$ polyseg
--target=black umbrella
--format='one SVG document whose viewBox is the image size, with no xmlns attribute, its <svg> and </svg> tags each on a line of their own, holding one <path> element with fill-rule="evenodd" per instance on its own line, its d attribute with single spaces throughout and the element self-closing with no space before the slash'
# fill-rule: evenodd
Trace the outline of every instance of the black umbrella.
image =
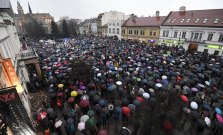
<svg viewBox="0 0 223 135">
<path fill-rule="evenodd" d="M 90 97 L 95 97 L 93 96 L 97 95 L 97 91 L 94 90 L 89 92 Z"/>
<path fill-rule="evenodd" d="M 67 115 L 72 111 L 68 108 L 64 108 L 63 111 L 63 115 Z"/>
<path fill-rule="evenodd" d="M 129 129 L 125 127 L 122 127 L 121 132 L 120 130 L 120 135 L 131 135 L 131 133 Z"/>
<path fill-rule="evenodd" d="M 98 95 L 95 95 L 93 98 L 94 101 L 97 102 L 102 98 Z"/>
<path fill-rule="evenodd" d="M 203 127 L 207 126 L 206 125 L 205 121 L 200 119 L 197 119 L 197 124 Z"/>
<path fill-rule="evenodd" d="M 198 112 L 194 111 L 191 112 L 194 119 L 199 119 L 200 118 L 200 114 Z"/>
<path fill-rule="evenodd" d="M 126 98 L 125 97 L 122 101 L 122 105 L 125 106 L 127 106 L 129 104 L 129 100 Z"/>
<path fill-rule="evenodd" d="M 55 111 L 51 112 L 49 115 L 49 119 L 56 119 L 57 117 L 57 112 Z"/>
</svg>

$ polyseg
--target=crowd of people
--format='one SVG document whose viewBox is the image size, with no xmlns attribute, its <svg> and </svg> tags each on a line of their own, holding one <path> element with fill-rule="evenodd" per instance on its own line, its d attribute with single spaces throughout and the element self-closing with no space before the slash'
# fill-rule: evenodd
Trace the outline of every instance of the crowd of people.
<svg viewBox="0 0 223 135">
<path fill-rule="evenodd" d="M 175 47 L 162 45 L 157 45 L 142 43 L 136 43 L 96 37 L 78 37 L 74 39 L 67 39 L 57 42 L 32 42 L 34 48 L 38 55 L 43 76 L 42 81 L 46 89 L 47 94 L 41 102 L 45 106 L 34 113 L 33 118 L 38 121 L 37 126 L 42 127 L 47 134 L 57 134 L 110 135 L 121 134 L 119 135 L 171 134 L 178 134 L 182 133 L 193 134 L 221 134 L 223 131 L 223 120 L 222 115 L 223 103 L 222 78 L 223 58 L 203 52 L 189 51 L 179 46 Z M 190 130 L 185 129 L 189 123 Z M 113 125 L 116 129 L 110 129 Z"/>
</svg>

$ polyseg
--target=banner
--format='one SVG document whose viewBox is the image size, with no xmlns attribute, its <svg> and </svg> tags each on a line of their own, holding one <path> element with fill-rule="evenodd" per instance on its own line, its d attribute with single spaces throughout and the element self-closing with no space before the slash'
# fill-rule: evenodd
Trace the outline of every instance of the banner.
<svg viewBox="0 0 223 135">
<path fill-rule="evenodd" d="M 34 130 L 32 124 L 32 123 L 29 118 L 27 113 L 20 99 L 16 89 L 15 87 L 10 88 L 12 89 L 8 89 L 0 90 L 0 100 L 1 100 L 9 104 L 9 108 L 10 112 L 8 116 L 8 125 L 7 125 L 11 131 L 13 135 L 35 135 Z"/>
<path fill-rule="evenodd" d="M 17 92 L 19 93 L 23 92 L 23 88 L 22 90 L 21 85 L 15 72 L 13 65 L 11 61 L 11 59 L 6 59 L 2 60 L 2 61 L 4 68 L 5 69 L 9 79 L 11 83 L 11 86 L 16 86 L 18 87 Z"/>
</svg>

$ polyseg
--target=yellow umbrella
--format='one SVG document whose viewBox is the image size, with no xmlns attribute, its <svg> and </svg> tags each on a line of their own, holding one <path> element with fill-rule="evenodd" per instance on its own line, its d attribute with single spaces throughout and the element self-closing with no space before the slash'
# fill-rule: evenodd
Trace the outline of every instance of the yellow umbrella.
<svg viewBox="0 0 223 135">
<path fill-rule="evenodd" d="M 76 97 L 78 94 L 78 92 L 76 91 L 72 91 L 71 94 L 72 97 Z"/>
<path fill-rule="evenodd" d="M 65 85 L 62 84 L 59 84 L 58 87 L 61 88 Z"/>
</svg>

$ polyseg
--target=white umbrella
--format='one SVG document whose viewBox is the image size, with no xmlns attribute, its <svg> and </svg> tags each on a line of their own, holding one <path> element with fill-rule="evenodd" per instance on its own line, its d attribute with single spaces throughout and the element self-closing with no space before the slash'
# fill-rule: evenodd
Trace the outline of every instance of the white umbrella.
<svg viewBox="0 0 223 135">
<path fill-rule="evenodd" d="M 98 73 L 97 76 L 100 77 L 101 75 L 101 73 Z"/>
<path fill-rule="evenodd" d="M 161 86 L 162 88 L 162 84 L 161 83 L 157 83 L 156 86 L 160 88 Z"/>
<path fill-rule="evenodd" d="M 205 122 L 209 128 L 211 126 L 211 122 L 210 118 L 206 117 L 205 118 Z"/>
<path fill-rule="evenodd" d="M 99 69 L 97 68 L 94 70 L 99 71 Z"/>
<path fill-rule="evenodd" d="M 116 84 L 120 86 L 121 84 L 122 86 L 122 82 L 121 81 L 117 81 Z"/>
<path fill-rule="evenodd" d="M 210 86 L 210 82 L 206 81 L 205 80 L 205 84 L 209 86 Z"/>
<path fill-rule="evenodd" d="M 54 126 L 57 128 L 62 125 L 62 121 L 60 120 L 56 122 Z"/>
<path fill-rule="evenodd" d="M 144 93 L 144 89 L 142 88 L 141 88 L 137 91 L 140 92 Z"/>
<path fill-rule="evenodd" d="M 83 115 L 82 117 L 81 115 L 80 121 L 82 122 L 86 122 L 89 118 L 89 116 L 87 115 Z"/>
<path fill-rule="evenodd" d="M 151 88 L 149 88 L 149 91 L 153 93 L 155 91 Z"/>
<path fill-rule="evenodd" d="M 196 102 L 192 101 L 190 105 L 192 109 L 196 110 L 197 108 L 198 110 L 198 104 Z"/>
<path fill-rule="evenodd" d="M 151 97 L 150 96 L 148 93 L 143 93 L 143 97 L 147 99 Z"/>
<path fill-rule="evenodd" d="M 167 78 L 168 77 L 164 75 L 163 77 L 162 75 L 162 80 L 166 80 Z"/>
<path fill-rule="evenodd" d="M 78 129 L 81 131 L 85 129 L 85 123 L 84 122 L 80 122 L 78 125 Z"/>
</svg>

